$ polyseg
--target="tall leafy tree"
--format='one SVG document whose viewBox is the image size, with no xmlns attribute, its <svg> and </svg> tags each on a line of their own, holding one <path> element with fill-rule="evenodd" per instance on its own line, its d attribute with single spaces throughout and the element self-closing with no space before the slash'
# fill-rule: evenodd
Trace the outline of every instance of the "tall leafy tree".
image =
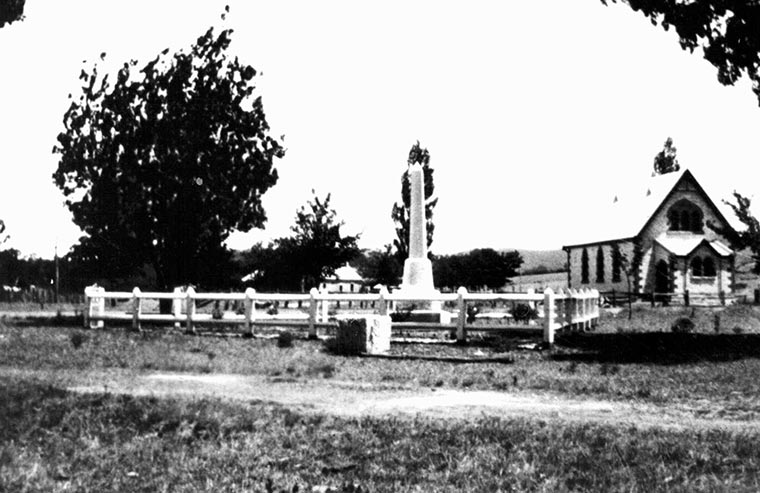
<svg viewBox="0 0 760 493">
<path fill-rule="evenodd" d="M 260 96 L 254 95 L 256 70 L 227 54 L 233 31 L 210 29 L 189 48 L 170 55 L 167 49 L 140 69 L 134 60 L 123 65 L 111 83 L 108 75 L 100 76 L 96 65 L 80 74 L 83 84 L 81 97 L 73 100 L 63 119 L 64 128 L 53 151 L 61 156 L 53 181 L 63 192 L 75 223 L 86 233 L 73 253 L 82 260 L 95 264 L 104 276 L 124 278 L 146 268 L 155 273 L 155 283 L 162 289 L 189 282 L 211 287 L 225 284 L 230 255 L 223 243 L 233 229 L 244 231 L 263 226 L 267 218 L 260 198 L 279 178 L 273 162 L 285 154 L 280 140 L 271 137 Z"/>
<path fill-rule="evenodd" d="M 643 14 L 655 25 L 659 25 L 668 31 L 672 26 L 678 35 L 681 47 L 692 52 L 697 48 L 701 48 L 705 59 L 718 69 L 717 75 L 719 82 L 725 85 L 733 85 L 743 74 L 749 77 L 753 85 L 753 91 L 757 96 L 760 104 L 760 22 L 760 2 L 748 0 L 620 0 L 634 10 Z M 619 0 L 600 0 L 606 5 Z"/>
<path fill-rule="evenodd" d="M 680 166 L 677 160 L 676 154 L 677 150 L 673 145 L 672 138 L 668 137 L 664 144 L 663 150 L 656 155 L 654 159 L 654 175 L 660 175 L 680 171 Z"/>
<path fill-rule="evenodd" d="M 392 218 L 396 225 L 396 233 L 397 237 L 394 241 L 397 257 L 401 263 L 408 257 L 409 247 L 410 219 L 410 204 L 411 198 L 409 180 L 409 169 L 403 173 L 401 180 L 401 190 L 402 202 L 393 204 Z M 434 171 L 429 165 L 430 155 L 427 149 L 421 147 L 418 140 L 410 150 L 407 163 L 409 167 L 415 163 L 421 164 L 423 169 L 424 181 L 425 216 L 426 222 L 427 244 L 428 248 L 432 245 L 434 232 L 433 211 L 439 199 L 433 198 L 434 190 L 434 181 L 433 177 Z"/>
<path fill-rule="evenodd" d="M 24 16 L 23 11 L 24 13 L 25 0 L 0 0 L 0 28 L 4 27 L 7 24 L 9 24 L 19 20 L 22 20 Z"/>
</svg>

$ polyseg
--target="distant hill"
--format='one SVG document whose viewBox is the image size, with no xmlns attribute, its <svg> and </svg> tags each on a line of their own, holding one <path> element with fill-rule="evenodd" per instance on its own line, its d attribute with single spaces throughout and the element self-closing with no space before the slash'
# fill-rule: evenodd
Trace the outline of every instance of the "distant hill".
<svg viewBox="0 0 760 493">
<path fill-rule="evenodd" d="M 519 271 L 524 274 L 533 272 L 542 267 L 546 268 L 545 272 L 555 272 L 564 271 L 566 267 L 567 255 L 565 251 L 561 250 L 531 250 L 517 249 L 523 259 L 523 263 Z M 502 249 L 501 252 L 512 251 L 516 249 Z"/>
</svg>

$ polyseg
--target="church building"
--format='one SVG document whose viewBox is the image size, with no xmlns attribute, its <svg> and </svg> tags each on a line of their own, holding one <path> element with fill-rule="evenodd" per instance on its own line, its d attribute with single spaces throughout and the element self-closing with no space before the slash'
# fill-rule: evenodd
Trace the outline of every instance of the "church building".
<svg viewBox="0 0 760 493">
<path fill-rule="evenodd" d="M 730 236 L 736 234 L 733 228 L 690 171 L 686 170 L 653 177 L 640 195 L 614 201 L 604 208 L 603 219 L 595 222 L 597 236 L 580 243 L 564 246 L 568 259 L 568 286 L 575 289 L 594 288 L 602 292 L 627 291 L 626 270 L 630 272 L 631 290 L 638 293 L 675 294 L 691 293 L 710 296 L 731 295 L 735 279 L 735 253 L 730 247 Z M 709 223 L 725 234 L 718 233 Z M 626 268 L 638 264 L 638 268 Z"/>
</svg>

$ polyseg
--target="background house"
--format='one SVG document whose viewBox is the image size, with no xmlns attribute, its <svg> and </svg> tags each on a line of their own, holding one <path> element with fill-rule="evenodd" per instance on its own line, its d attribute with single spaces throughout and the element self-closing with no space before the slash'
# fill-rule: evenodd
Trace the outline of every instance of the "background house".
<svg viewBox="0 0 760 493">
<path fill-rule="evenodd" d="M 324 288 L 330 293 L 360 293 L 365 285 L 365 281 L 355 268 L 347 264 L 335 270 L 334 274 L 325 279 L 319 288 Z"/>
</svg>

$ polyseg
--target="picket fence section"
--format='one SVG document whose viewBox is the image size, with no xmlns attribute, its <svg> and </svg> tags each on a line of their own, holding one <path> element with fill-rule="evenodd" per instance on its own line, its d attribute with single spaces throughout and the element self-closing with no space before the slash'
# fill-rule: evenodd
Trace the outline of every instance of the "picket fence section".
<svg viewBox="0 0 760 493">
<path fill-rule="evenodd" d="M 186 332 L 194 333 L 197 325 L 210 324 L 242 325 L 247 333 L 253 334 L 256 326 L 294 327 L 307 328 L 309 337 L 318 338 L 318 329 L 335 327 L 340 319 L 361 317 L 360 313 L 330 314 L 330 308 L 355 302 L 374 307 L 374 312 L 380 315 L 389 315 L 394 308 L 415 303 L 452 304 L 457 308 L 452 312 L 443 311 L 451 316 L 451 322 L 393 322 L 392 327 L 395 331 L 402 330 L 444 330 L 455 331 L 457 341 L 466 342 L 468 331 L 503 331 L 534 336 L 542 335 L 544 341 L 552 345 L 556 331 L 564 329 L 589 329 L 595 326 L 599 317 L 600 293 L 595 290 L 561 290 L 554 292 L 550 287 L 542 293 L 470 293 L 463 287 L 455 293 L 437 293 L 431 296 L 411 296 L 402 292 L 389 293 L 385 287 L 375 294 L 331 293 L 314 288 L 307 294 L 258 293 L 250 288 L 242 293 L 196 293 L 192 286 L 184 290 L 177 288 L 172 293 L 142 292 L 138 287 L 129 292 L 107 292 L 103 287 L 91 286 L 85 289 L 86 310 L 84 316 L 85 327 L 104 328 L 104 321 L 131 321 L 132 329 L 141 330 L 142 322 L 171 323 L 178 329 L 184 324 Z M 523 320 L 516 323 L 508 313 L 495 317 L 496 325 L 479 323 L 489 320 L 488 314 L 469 318 L 468 307 L 475 303 L 501 302 L 525 303 L 537 312 L 537 320 Z M 244 314 L 225 314 L 221 318 L 197 311 L 199 301 L 224 301 L 243 302 Z M 269 314 L 257 309 L 256 303 L 278 303 L 292 302 L 308 306 L 308 313 Z M 144 300 L 172 300 L 171 314 L 144 313 Z M 131 301 L 130 311 L 106 311 L 107 299 L 114 300 Z"/>
</svg>

